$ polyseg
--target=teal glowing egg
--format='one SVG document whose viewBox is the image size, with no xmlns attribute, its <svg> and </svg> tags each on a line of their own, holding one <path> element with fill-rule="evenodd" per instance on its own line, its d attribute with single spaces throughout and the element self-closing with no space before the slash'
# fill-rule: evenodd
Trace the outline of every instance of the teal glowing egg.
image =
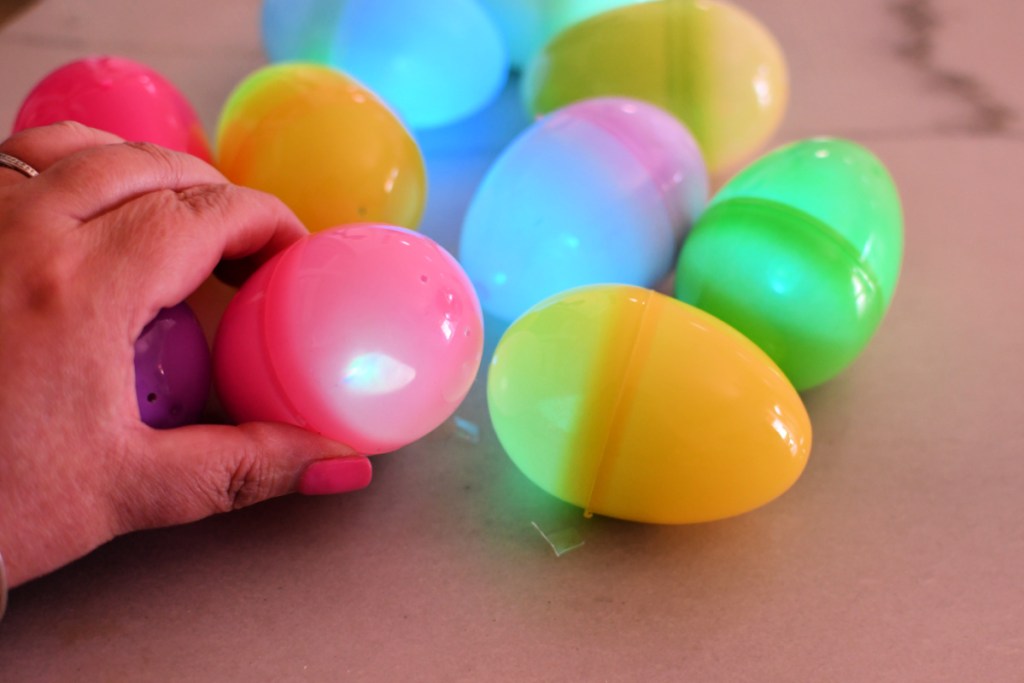
<svg viewBox="0 0 1024 683">
<path fill-rule="evenodd" d="M 271 61 L 306 61 L 330 65 L 350 74 L 384 99 L 413 128 L 432 128 L 452 123 L 479 111 L 497 97 L 507 80 L 508 58 L 503 39 L 490 16 L 473 0 L 265 0 L 262 15 L 263 42 Z"/>
<path fill-rule="evenodd" d="M 799 390 L 826 382 L 847 367 L 867 345 L 891 303 L 899 277 L 903 251 L 903 218 L 898 192 L 890 174 L 875 155 L 855 142 L 832 138 L 814 138 L 785 145 L 751 164 L 720 189 L 695 225 L 680 254 L 676 275 L 676 297 L 724 320 L 755 342 L 775 361 Z"/>
<path fill-rule="evenodd" d="M 577 103 L 539 119 L 510 144 L 489 170 L 473 198 L 463 224 L 458 256 L 479 294 L 483 309 L 495 317 L 509 322 L 540 301 L 563 290 L 587 284 L 614 283 L 653 287 L 670 272 L 683 237 L 707 201 L 708 183 L 702 157 L 691 134 L 677 119 L 654 105 L 622 98 L 602 98 Z"/>
</svg>

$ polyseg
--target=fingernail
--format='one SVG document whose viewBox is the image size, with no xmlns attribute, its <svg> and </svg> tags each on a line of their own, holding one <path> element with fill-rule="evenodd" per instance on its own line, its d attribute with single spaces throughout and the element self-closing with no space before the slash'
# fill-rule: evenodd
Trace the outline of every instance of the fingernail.
<svg viewBox="0 0 1024 683">
<path fill-rule="evenodd" d="M 344 493 L 359 490 L 368 486 L 372 479 L 372 466 L 367 456 L 347 456 L 316 461 L 310 464 L 302 474 L 297 486 L 298 492 L 305 495 L 323 495 Z"/>
</svg>

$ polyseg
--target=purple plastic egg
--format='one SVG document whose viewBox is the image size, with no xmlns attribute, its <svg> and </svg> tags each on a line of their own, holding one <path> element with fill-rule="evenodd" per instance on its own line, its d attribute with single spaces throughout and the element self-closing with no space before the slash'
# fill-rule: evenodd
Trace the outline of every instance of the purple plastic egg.
<svg viewBox="0 0 1024 683">
<path fill-rule="evenodd" d="M 208 398 L 211 382 L 211 361 L 209 348 L 199 322 L 187 304 L 183 303 L 163 310 L 143 329 L 135 344 L 135 369 L 137 398 L 142 421 L 152 427 L 162 429 L 181 426 L 197 422 Z"/>
</svg>

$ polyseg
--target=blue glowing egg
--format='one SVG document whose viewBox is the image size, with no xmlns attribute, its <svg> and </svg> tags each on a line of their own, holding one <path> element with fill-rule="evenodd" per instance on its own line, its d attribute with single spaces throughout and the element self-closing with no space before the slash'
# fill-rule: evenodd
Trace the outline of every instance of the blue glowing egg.
<svg viewBox="0 0 1024 683">
<path fill-rule="evenodd" d="M 507 79 L 509 65 L 504 40 L 490 16 L 473 0 L 264 0 L 261 27 L 265 48 L 271 61 L 306 61 L 330 65 L 351 75 L 383 98 L 413 128 L 431 128 L 453 123 L 482 109 L 500 93 Z"/>
<path fill-rule="evenodd" d="M 617 283 L 653 287 L 670 272 L 684 235 L 706 204 L 708 192 L 707 172 L 699 148 L 685 125 L 655 105 L 624 98 L 599 98 L 575 103 L 541 118 L 514 140 L 489 170 L 471 202 L 462 229 L 459 258 L 477 290 L 483 309 L 497 318 L 510 322 L 539 301 L 572 287 L 600 283 Z"/>
</svg>

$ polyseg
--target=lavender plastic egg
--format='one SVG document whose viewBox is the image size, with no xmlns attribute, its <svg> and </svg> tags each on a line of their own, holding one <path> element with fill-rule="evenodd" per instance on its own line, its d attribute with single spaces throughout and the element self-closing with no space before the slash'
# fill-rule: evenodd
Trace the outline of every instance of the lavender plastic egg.
<svg viewBox="0 0 1024 683">
<path fill-rule="evenodd" d="M 707 203 L 708 177 L 696 142 L 683 123 L 660 108 L 641 101 L 622 98 L 601 98 L 574 103 L 541 119 L 514 140 L 489 170 L 468 209 L 461 236 L 459 258 L 476 288 L 484 311 L 509 322 L 543 299 L 572 287 L 605 282 L 653 287 L 670 272 L 684 235 Z"/>
</svg>

